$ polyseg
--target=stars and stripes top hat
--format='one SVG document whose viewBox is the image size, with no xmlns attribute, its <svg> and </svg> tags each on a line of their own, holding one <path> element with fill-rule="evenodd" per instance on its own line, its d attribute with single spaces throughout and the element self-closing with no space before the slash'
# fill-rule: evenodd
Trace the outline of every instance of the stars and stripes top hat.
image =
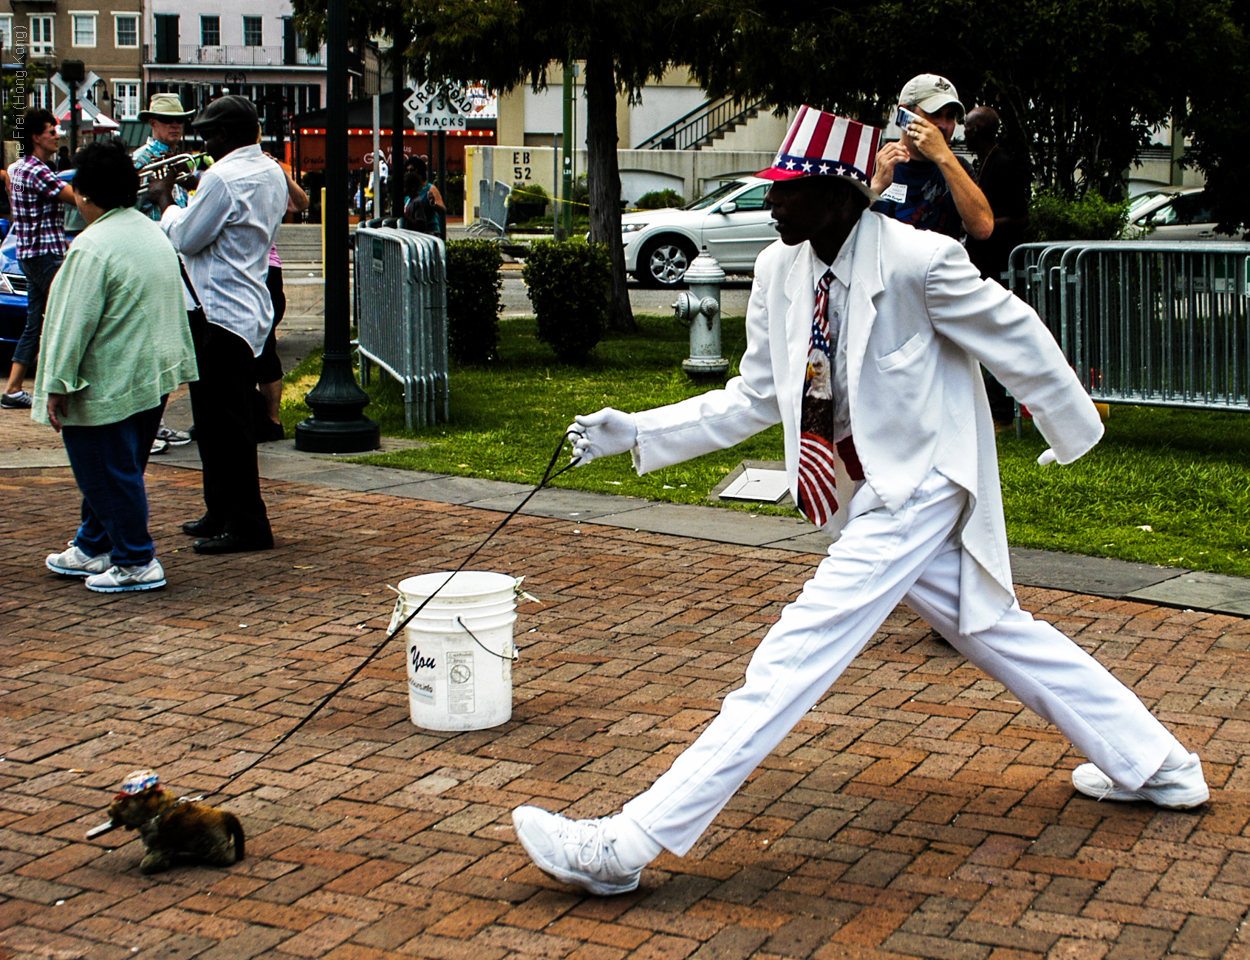
<svg viewBox="0 0 1250 960">
<path fill-rule="evenodd" d="M 117 796 L 134 795 L 140 793 L 149 788 L 159 785 L 159 776 L 151 770 L 139 770 L 128 775 L 121 785 L 120 791 Z"/>
<path fill-rule="evenodd" d="M 870 188 L 881 133 L 881 129 L 803 105 L 799 109 L 771 166 L 756 175 L 762 179 L 785 180 L 815 176 L 835 176 L 848 180 L 872 199 L 877 198 Z"/>
</svg>

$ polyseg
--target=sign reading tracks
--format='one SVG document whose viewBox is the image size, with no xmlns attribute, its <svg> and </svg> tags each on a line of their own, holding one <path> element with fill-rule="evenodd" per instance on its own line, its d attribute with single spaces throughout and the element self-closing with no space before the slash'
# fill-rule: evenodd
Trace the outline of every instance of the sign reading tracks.
<svg viewBox="0 0 1250 960">
<path fill-rule="evenodd" d="M 484 85 L 474 84 L 458 86 L 428 82 L 415 89 L 404 105 L 416 131 L 440 131 L 466 128 L 468 118 L 485 119 L 497 117 L 497 99 Z"/>
</svg>

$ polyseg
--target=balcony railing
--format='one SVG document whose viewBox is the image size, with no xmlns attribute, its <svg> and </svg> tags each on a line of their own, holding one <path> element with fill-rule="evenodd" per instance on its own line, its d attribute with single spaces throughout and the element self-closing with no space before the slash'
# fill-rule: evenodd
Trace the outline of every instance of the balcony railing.
<svg viewBox="0 0 1250 960">
<path fill-rule="evenodd" d="M 247 46 L 243 45 L 180 45 L 175 48 L 160 49 L 162 56 L 158 57 L 158 44 L 149 44 L 144 46 L 144 62 L 148 64 L 216 65 L 225 66 L 320 66 L 323 62 L 320 52 L 311 54 L 300 47 L 296 47 L 294 59 L 289 61 L 284 57 L 284 45 Z"/>
</svg>

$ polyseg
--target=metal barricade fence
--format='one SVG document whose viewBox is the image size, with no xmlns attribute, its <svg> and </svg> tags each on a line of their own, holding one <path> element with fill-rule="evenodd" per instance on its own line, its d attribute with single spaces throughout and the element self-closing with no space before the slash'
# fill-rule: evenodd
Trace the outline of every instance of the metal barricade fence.
<svg viewBox="0 0 1250 960">
<path fill-rule="evenodd" d="M 1008 270 L 1003 279 L 1004 285 L 1031 306 L 1047 323 L 1064 349 L 1072 332 L 1061 324 L 1063 285 L 1060 281 L 1059 264 L 1062 254 L 1073 242 L 1023 244 L 1014 248 L 1010 256 Z"/>
<path fill-rule="evenodd" d="M 1211 409 L 1250 410 L 1250 243 L 1208 242 L 1099 241 L 1025 245 L 1014 250 L 1003 283 L 1038 311 L 1095 401 L 1129 403 Z"/>
<path fill-rule="evenodd" d="M 355 234 L 354 300 L 363 383 L 369 383 L 370 364 L 376 364 L 401 383 L 404 391 L 406 427 L 425 426 L 449 418 L 449 398 L 445 258 L 443 241 L 435 236 L 393 228 L 358 228 Z"/>
</svg>

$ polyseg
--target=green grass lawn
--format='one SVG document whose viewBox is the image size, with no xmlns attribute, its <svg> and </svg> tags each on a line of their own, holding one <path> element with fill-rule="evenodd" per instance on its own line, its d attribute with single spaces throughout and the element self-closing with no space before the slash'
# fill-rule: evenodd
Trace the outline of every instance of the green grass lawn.
<svg viewBox="0 0 1250 960">
<path fill-rule="evenodd" d="M 1046 445 L 1030 424 L 1021 440 L 1009 433 L 999 438 L 999 453 L 1009 537 L 1014 545 L 1164 564 L 1250 576 L 1250 417 L 1246 414 L 1113 406 L 1104 442 L 1075 465 L 1038 468 L 1034 461 Z M 379 421 L 384 435 L 417 439 L 429 446 L 358 458 L 365 463 L 536 484 L 562 432 L 575 415 L 609 405 L 632 411 L 679 400 L 708 388 L 690 383 L 679 364 L 688 354 L 688 327 L 669 317 L 640 317 L 638 334 L 614 335 L 597 346 L 586 366 L 563 366 L 537 338 L 533 319 L 502 320 L 498 362 L 487 366 L 452 366 L 452 422 L 406 432 L 401 390 L 387 375 L 376 376 L 367 388 L 373 399 L 365 414 Z M 780 426 L 731 449 L 637 478 L 627 456 L 608 458 L 562 475 L 555 486 L 696 504 L 743 459 L 778 460 L 783 458 Z M 321 358 L 316 354 L 289 375 L 282 417 L 289 431 L 310 412 L 301 399 L 316 381 Z M 745 345 L 743 318 L 724 319 L 725 356 L 739 358 Z M 783 507 L 739 506 L 752 512 L 797 515 Z"/>
</svg>

